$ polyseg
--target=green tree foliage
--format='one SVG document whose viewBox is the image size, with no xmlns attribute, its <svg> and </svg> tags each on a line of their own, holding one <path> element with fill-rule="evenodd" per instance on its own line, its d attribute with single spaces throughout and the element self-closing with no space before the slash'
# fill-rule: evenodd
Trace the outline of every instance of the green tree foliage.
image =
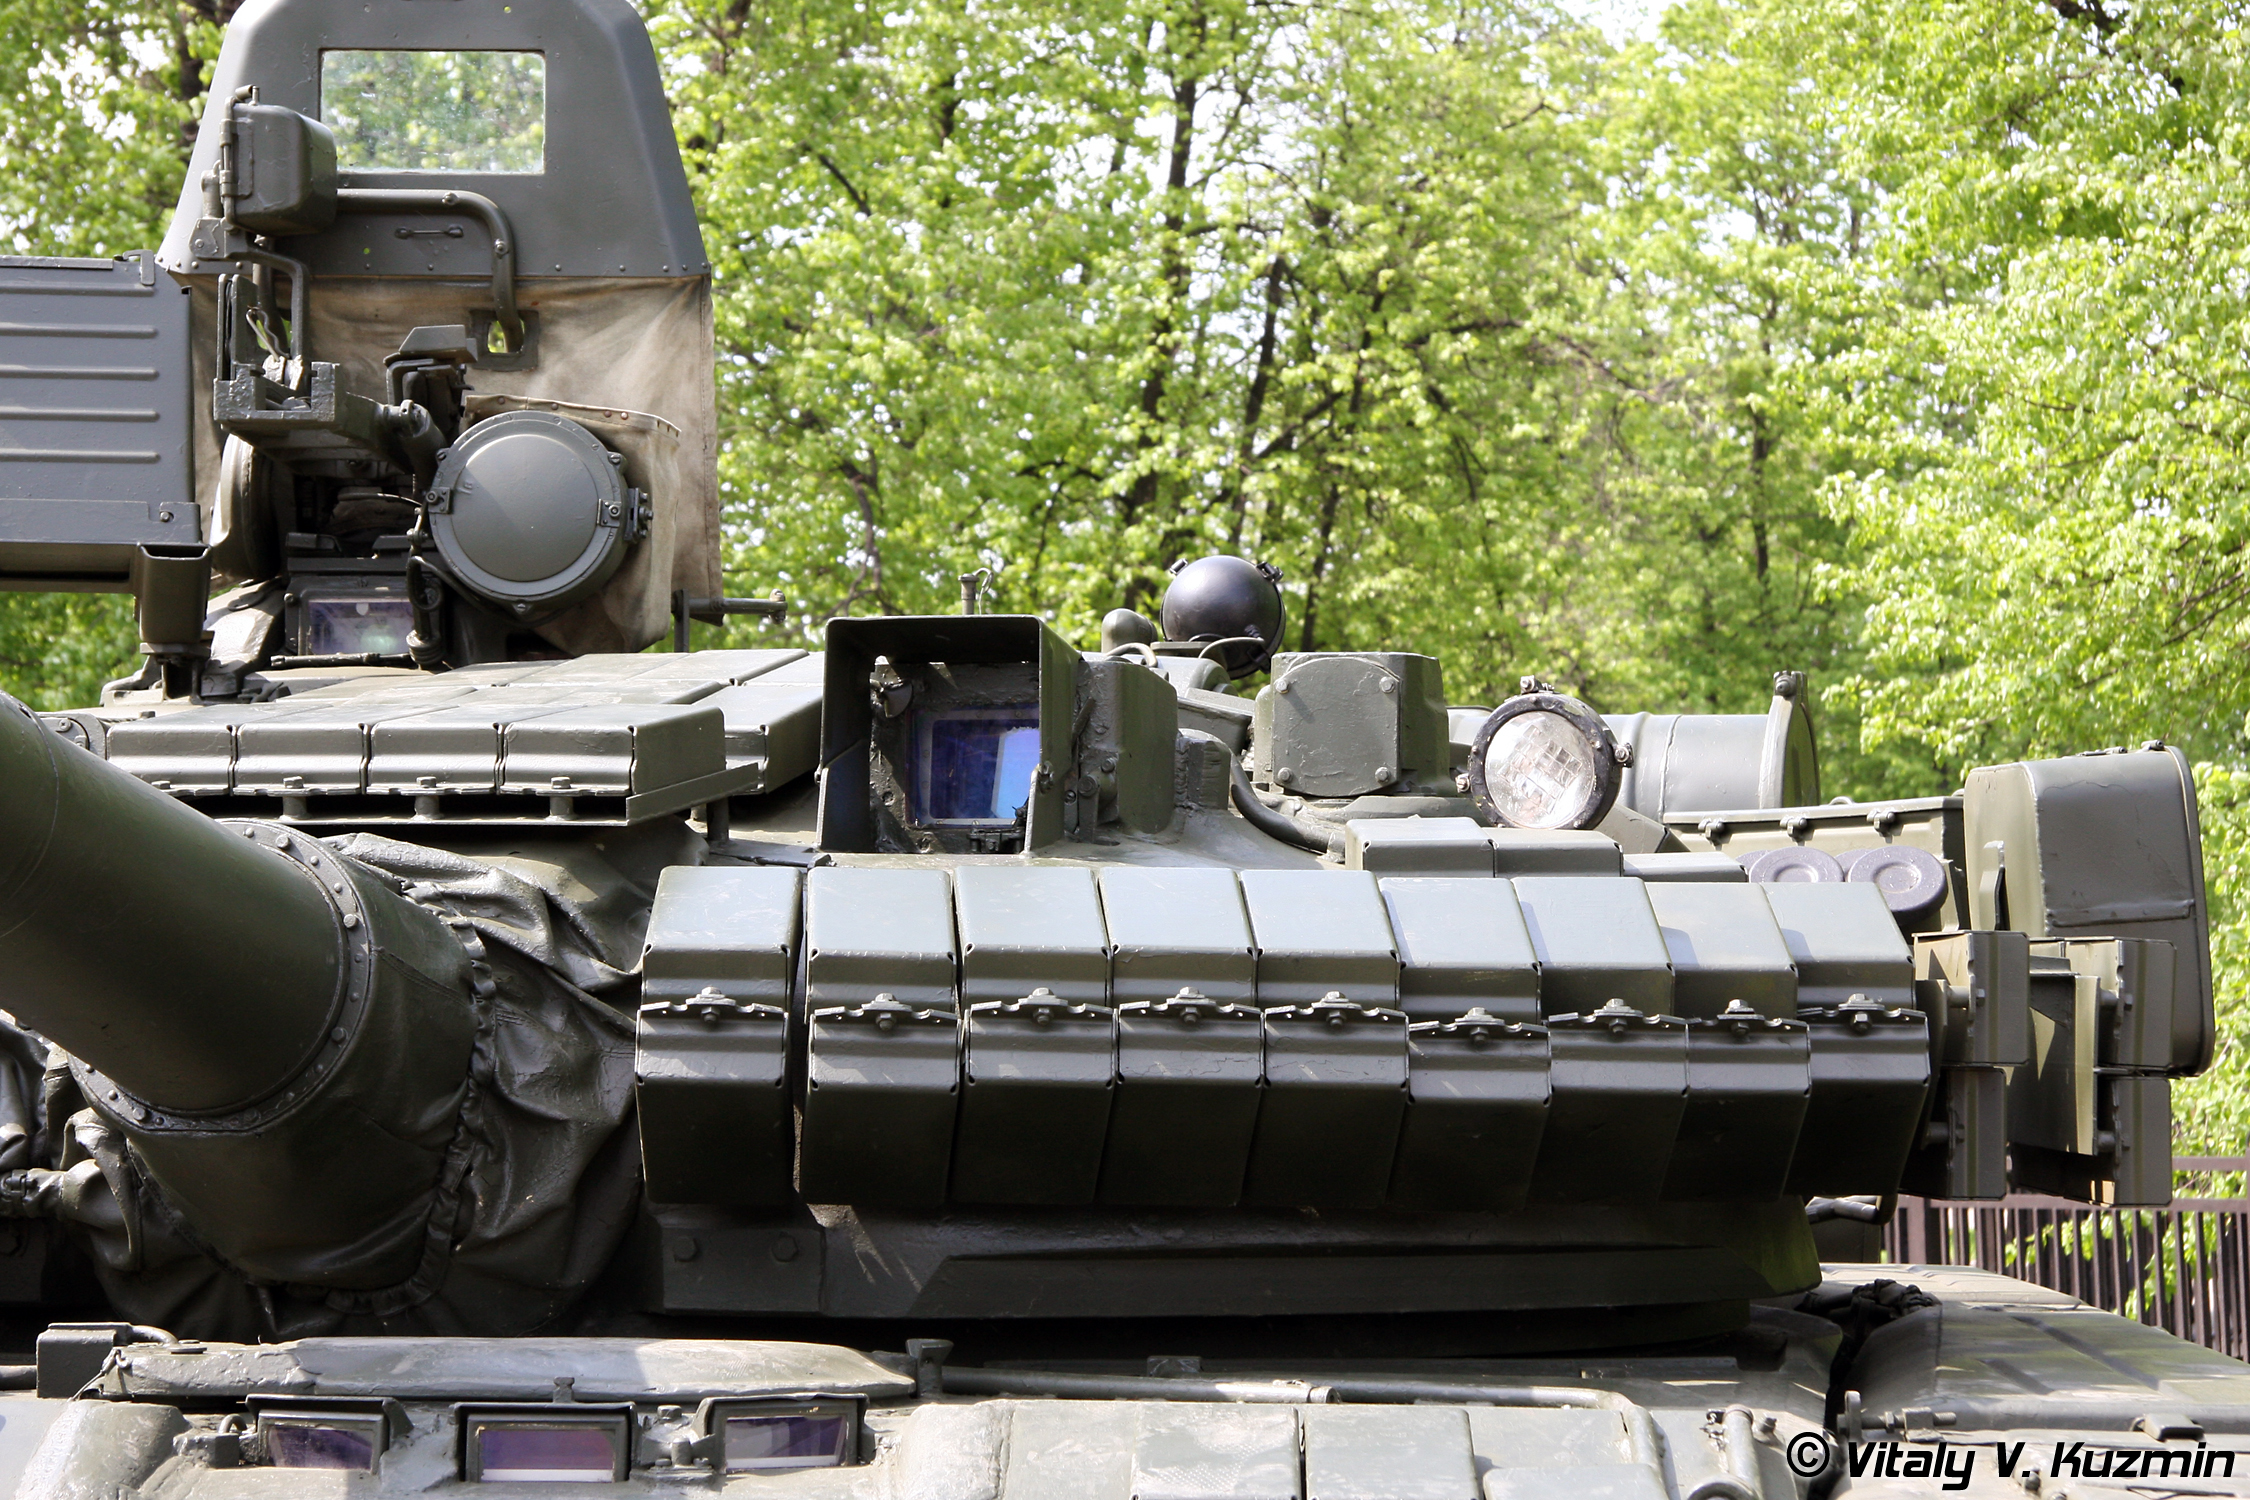
<svg viewBox="0 0 2250 1500">
<path fill-rule="evenodd" d="M 0 7 L 0 253 L 99 256 L 150 246 L 177 198 L 196 113 L 231 0 L 10 0 Z M 134 658 L 130 601 L 113 596 L 0 593 L 0 687 L 44 708 L 92 702 L 104 680 L 131 669 Z"/>
<path fill-rule="evenodd" d="M 1841 564 L 1849 533 L 1824 502 L 1824 488 L 1850 458 L 1814 410 L 1822 388 L 1804 377 L 1859 349 L 1870 310 L 1865 283 L 1874 187 L 1846 166 L 1852 122 L 1827 95 L 1803 87 L 1807 42 L 1790 24 L 1790 10 L 1686 0 L 1666 12 L 1660 36 L 1612 59 L 1604 71 L 1603 199 L 1588 215 L 1599 228 L 1601 257 L 1584 287 L 1593 300 L 1575 335 L 1601 401 L 1575 460 L 1590 478 L 1594 526 L 1572 568 L 1595 582 L 1582 601 L 1582 632 L 1626 692 L 1602 694 L 1710 710 L 1746 708 L 1761 666 L 1810 665 L 1821 682 L 1856 670 L 1862 599 Z M 1867 795 L 1928 782 L 1861 753 L 1857 698 L 1830 692 L 1823 702 L 1824 791 Z"/>
<path fill-rule="evenodd" d="M 2250 334 L 2250 208 L 2242 200 L 2250 80 L 2243 32 L 2227 7 L 1955 2 L 1902 14 L 1849 3 L 1811 7 L 1824 42 L 1817 77 L 1855 121 L 1852 166 L 1884 186 L 1872 277 L 1889 306 L 1857 355 L 1825 373 L 1825 414 L 1856 446 L 1855 476 L 1833 494 L 1860 530 L 1859 588 L 1878 603 L 1868 620 L 1869 669 L 1857 685 L 1873 737 L 1920 744 L 1949 765 L 2156 736 L 2231 756 L 2250 695 L 2242 648 L 2250 636 L 2242 351 Z"/>
<path fill-rule="evenodd" d="M 174 206 L 220 30 L 235 5 L 211 0 L 13 0 L 0 10 L 0 194 L 0 245 L 20 254 L 105 255 L 147 246 Z"/>
<path fill-rule="evenodd" d="M 2207 893 L 2210 902 L 2218 1043 L 2215 1066 L 2202 1077 L 2174 1087 L 2175 1149 L 2184 1154 L 2239 1155 L 2250 1142 L 2250 1002 L 2250 768 L 2206 763 L 2197 768 Z"/>
<path fill-rule="evenodd" d="M 1801 457 L 1768 463 L 1749 378 L 1725 367 L 1753 331 L 1731 325 L 1707 347 L 1680 349 L 1646 291 L 1671 271 L 1634 261 L 1637 226 L 1605 212 L 1640 162 L 1610 131 L 1656 141 L 1665 107 L 1611 99 L 1600 39 L 1529 3 L 1275 6 L 1248 0 L 1153 0 L 962 7 L 912 0 L 874 12 L 807 0 L 753 9 L 717 0 L 674 0 L 655 14 L 661 48 L 682 67 L 675 103 L 721 275 L 735 575 L 831 611 L 948 608 L 959 572 L 989 567 L 998 607 L 1042 610 L 1079 638 L 1115 603 L 1153 604 L 1169 562 L 1212 549 L 1243 550 L 1286 568 L 1297 648 L 1412 643 L 1444 655 L 1456 698 L 1490 697 L 1536 669 L 1618 705 L 1748 706 L 1777 665 L 1826 666 L 1848 643 L 1812 576 L 1835 542 Z M 1719 485 L 1682 471 L 1695 462 L 1729 468 Z"/>
</svg>

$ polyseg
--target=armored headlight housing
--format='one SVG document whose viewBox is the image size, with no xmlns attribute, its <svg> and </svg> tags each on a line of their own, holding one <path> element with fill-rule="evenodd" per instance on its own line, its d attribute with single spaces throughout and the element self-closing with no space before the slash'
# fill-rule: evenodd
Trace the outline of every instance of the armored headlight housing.
<svg viewBox="0 0 2250 1500">
<path fill-rule="evenodd" d="M 1619 785 L 1620 756 L 1615 740 L 1600 717 L 1576 699 L 1544 691 L 1522 694 L 1498 706 L 1479 728 L 1468 757 L 1467 785 L 1478 813 L 1488 824 L 1525 829 L 1586 829 L 1598 824 L 1614 805 Z"/>
</svg>

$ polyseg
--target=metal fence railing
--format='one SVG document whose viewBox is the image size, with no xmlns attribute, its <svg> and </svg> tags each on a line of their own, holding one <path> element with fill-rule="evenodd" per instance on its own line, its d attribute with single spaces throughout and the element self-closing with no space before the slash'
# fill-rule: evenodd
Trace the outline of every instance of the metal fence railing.
<svg viewBox="0 0 2250 1500">
<path fill-rule="evenodd" d="M 1885 1234 L 1886 1254 L 1894 1262 L 1978 1266 L 2054 1289 L 2238 1358 L 2250 1359 L 2250 1195 L 2250 1157 L 2177 1158 L 2183 1189 L 2213 1196 L 2180 1196 L 2164 1209 L 2108 1209 L 2035 1194 L 2014 1194 L 1996 1203 L 1965 1203 L 1902 1197 Z"/>
</svg>

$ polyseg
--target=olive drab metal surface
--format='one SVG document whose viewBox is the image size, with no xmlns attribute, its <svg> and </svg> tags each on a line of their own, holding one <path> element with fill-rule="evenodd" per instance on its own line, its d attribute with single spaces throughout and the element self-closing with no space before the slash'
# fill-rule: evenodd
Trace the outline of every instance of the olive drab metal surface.
<svg viewBox="0 0 2250 1500">
<path fill-rule="evenodd" d="M 2209 992 L 2210 965 L 2200 844 L 2190 766 L 2179 750 L 2155 747 L 1972 770 L 1965 800 L 1964 841 L 1971 922 L 1979 926 L 2015 926 L 2035 937 L 2144 937 L 2169 942 L 2175 952 L 2175 983 L 2189 1003 L 2173 1007 L 2175 1069 L 2192 1072 L 2208 1064 L 2214 1037 L 2193 997 Z"/>
<path fill-rule="evenodd" d="M 1449 1020 L 1481 1012 L 1508 1020 L 1534 1020 L 1539 1016 L 1540 966 L 1513 884 L 1499 880 L 1461 880 L 1421 877 L 1390 877 L 1379 882 L 1400 962 L 1399 1007 L 1417 1022 Z"/>
<path fill-rule="evenodd" d="M 1743 685 L 1744 715 L 1603 712 L 1533 677 L 1501 704 L 1449 704 L 1443 662 L 1410 649 L 1282 652 L 1290 581 L 1256 558 L 1185 559 L 1151 615 L 1120 605 L 1083 641 L 1034 616 L 959 615 L 830 619 L 814 653 L 763 627 L 789 604 L 720 590 L 709 273 L 647 34 L 614 0 L 261 0 L 231 24 L 179 209 L 160 255 L 0 265 L 0 373 L 44 370 L 39 395 L 0 414 L 0 584 L 133 590 L 145 661 L 88 707 L 44 715 L 0 698 L 0 1302 L 37 1345 L 0 1369 L 0 1480 L 23 1496 L 250 1497 L 331 1479 L 368 1496 L 596 1482 L 636 1492 L 1115 1500 L 1743 1500 L 2023 1489 L 2001 1453 L 2041 1450 L 2039 1492 L 2157 1464 L 2201 1493 L 2244 1493 L 2218 1448 L 2250 1439 L 2250 1368 L 2005 1277 L 1844 1263 L 1901 1192 L 2142 1205 L 2170 1197 L 2170 1084 L 2207 1062 L 2215 1030 L 2193 780 L 2163 746 L 1972 770 L 1960 795 L 1824 804 L 1803 674 Z M 733 622 L 732 649 L 690 650 L 693 627 Z"/>
<path fill-rule="evenodd" d="M 647 929 L 635 1056 L 635 1088 L 647 1191 L 660 1199 L 740 1205 L 788 1202 L 793 1172 L 788 1027 L 800 935 L 801 872 L 793 869 L 701 869 L 677 865 L 662 872 Z"/>
<path fill-rule="evenodd" d="M 6 465 L 0 521 L 0 587 L 134 585 L 167 550 L 198 549 L 204 540 L 189 475 L 190 337 L 187 298 L 146 252 L 111 260 L 0 257 L 0 318 L 12 376 L 8 406 L 0 415 L 0 462 Z"/>
<path fill-rule="evenodd" d="M 1797 973 L 1763 888 L 1727 883 L 1680 882 L 1648 884 L 1645 894 L 1664 936 L 1673 972 L 1673 1012 L 1692 1019 L 1713 1020 L 1743 1006 L 1770 1019 L 1793 1019 L 1797 1008 Z"/>
<path fill-rule="evenodd" d="M 1651 1015 L 1672 1015 L 1673 975 L 1669 952 L 1642 882 L 1617 876 L 1570 877 L 1544 875 L 1522 877 L 1513 882 L 1540 967 L 1541 1006 L 1549 1015 L 1595 1010 L 1613 1001 Z"/>
<path fill-rule="evenodd" d="M 1392 1199 L 1402 1206 L 1427 1209 L 1464 1208 L 1506 1210 L 1520 1207 L 1526 1199 L 1548 1120 L 1553 1087 L 1551 1037 L 1543 1025 L 1502 1019 L 1473 1008 L 1453 1020 L 1412 1022 L 1407 1028 L 1409 1106 L 1402 1125 L 1391 1188 Z M 1476 1164 L 1468 1173 L 1458 1169 L 1463 1160 Z"/>
<path fill-rule="evenodd" d="M 1117 1042 L 1115 1015 L 1110 1005 L 1108 947 L 1093 871 L 1084 869 L 966 867 L 954 873 L 964 999 L 962 1085 L 953 1196 L 966 1203 L 1092 1203 L 1099 1181 L 1110 1114 Z"/>
</svg>

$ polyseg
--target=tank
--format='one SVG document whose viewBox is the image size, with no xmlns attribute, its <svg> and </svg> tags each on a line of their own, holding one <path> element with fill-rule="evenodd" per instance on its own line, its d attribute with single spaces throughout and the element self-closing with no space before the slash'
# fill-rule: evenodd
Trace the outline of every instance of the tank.
<svg viewBox="0 0 2250 1500">
<path fill-rule="evenodd" d="M 1119 607 L 1082 643 L 1037 617 L 964 614 L 827 620 L 820 645 L 691 650 L 694 624 L 784 611 L 719 587 L 709 275 L 648 39 L 624 0 L 471 7 L 406 0 L 268 0 L 232 24 L 178 215 L 159 250 L 106 262 L 0 260 L 2 363 L 58 373 L 1 419 L 0 576 L 10 587 L 131 590 L 146 659 L 82 711 L 0 707 L 0 1296 L 37 1343 L 0 1381 L 0 1469 L 24 1496 L 420 1494 L 596 1481 L 642 1492 L 1167 1500 L 1744 1500 L 2160 1482 L 2170 1494 L 2250 1489 L 2250 1367 L 2005 1276 L 1871 1263 L 1898 1193 L 2147 1205 L 2171 1198 L 2169 1081 L 2205 1067 L 2214 1041 L 2207 920 L 2190 768 L 2162 744 L 1978 769 L 1950 796 L 1824 804 L 1804 677 L 1777 671 L 1766 714 L 1604 713 L 1536 679 L 1498 705 L 1451 704 L 1441 661 L 1416 651 L 1280 652 L 1282 579 L 1255 558 L 1187 560 L 1156 620 Z"/>
</svg>

